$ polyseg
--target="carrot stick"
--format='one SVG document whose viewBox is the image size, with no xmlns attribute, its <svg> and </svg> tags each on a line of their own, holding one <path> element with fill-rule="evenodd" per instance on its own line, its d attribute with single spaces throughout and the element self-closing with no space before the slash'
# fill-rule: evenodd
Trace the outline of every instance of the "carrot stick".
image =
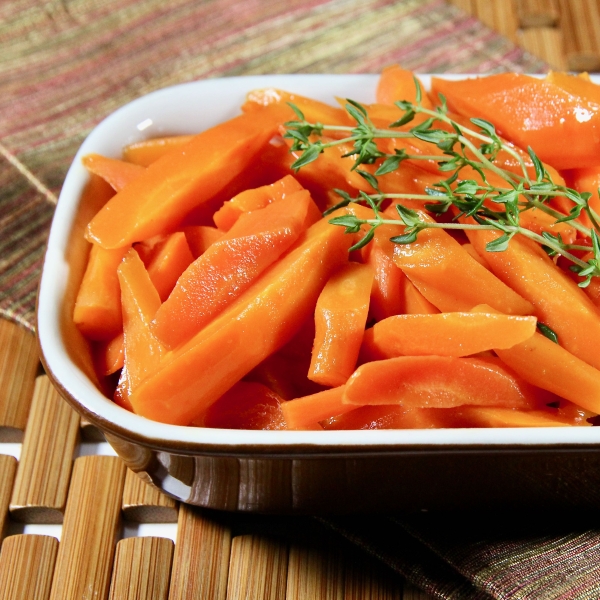
<svg viewBox="0 0 600 600">
<path fill-rule="evenodd" d="M 291 339 L 314 309 L 317 298 L 330 273 L 347 260 L 347 250 L 354 238 L 325 221 L 320 221 L 277 263 L 268 270 L 241 296 L 185 345 L 166 356 L 156 374 L 146 379 L 130 398 L 136 412 L 154 420 L 176 424 L 187 424 L 200 417 L 211 404 L 263 360 Z"/>
<path fill-rule="evenodd" d="M 344 402 L 361 405 L 399 404 L 406 407 L 425 408 L 450 408 L 466 404 L 500 406 L 512 408 L 532 408 L 539 404 L 539 396 L 535 388 L 505 368 L 499 360 L 434 356 L 409 356 L 389 359 L 366 363 L 359 367 L 347 382 L 344 395 Z"/>
<path fill-rule="evenodd" d="M 282 403 L 281 407 L 288 429 L 303 430 L 321 430 L 323 429 L 319 422 L 334 416 L 340 415 L 355 409 L 355 406 L 342 402 L 344 385 L 326 390 L 307 396 L 299 398 Z"/>
<path fill-rule="evenodd" d="M 144 167 L 148 166 L 172 150 L 177 149 L 191 141 L 194 135 L 180 135 L 178 136 L 173 136 L 154 138 L 134 143 L 127 146 L 123 149 L 123 157 L 125 161 Z"/>
<path fill-rule="evenodd" d="M 145 168 L 121 160 L 105 157 L 98 154 L 90 154 L 83 157 L 82 162 L 89 172 L 97 175 L 103 178 L 117 192 L 121 190 L 132 181 L 136 179 L 145 172 Z"/>
<path fill-rule="evenodd" d="M 316 330 L 311 363 L 308 378 L 323 385 L 332 386 L 342 385 L 354 371 L 362 340 L 369 307 L 369 301 L 373 279 L 373 271 L 369 266 L 356 263 L 349 263 L 333 274 L 325 286 L 318 299 L 315 312 L 315 322 Z"/>
<path fill-rule="evenodd" d="M 275 134 L 287 111 L 275 106 L 234 118 L 218 125 L 196 136 L 188 143 L 168 153 L 149 166 L 143 174 L 120 192 L 94 217 L 88 226 L 87 237 L 106 248 L 122 247 L 158 234 L 172 232 L 192 209 L 209 205 L 211 199 L 247 167 Z"/>
<path fill-rule="evenodd" d="M 184 227 L 184 231 L 188 245 L 194 259 L 195 260 L 205 252 L 211 245 L 219 240 L 223 236 L 223 232 L 214 227 L 201 225 Z"/>
</svg>

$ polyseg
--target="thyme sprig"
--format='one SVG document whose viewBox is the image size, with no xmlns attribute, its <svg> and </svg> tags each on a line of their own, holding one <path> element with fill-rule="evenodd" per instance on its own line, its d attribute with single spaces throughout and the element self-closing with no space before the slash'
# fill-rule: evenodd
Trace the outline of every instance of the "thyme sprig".
<svg viewBox="0 0 600 600">
<path fill-rule="evenodd" d="M 352 150 L 343 156 L 355 158 L 352 169 L 364 178 L 375 191 L 369 194 L 360 191 L 355 198 L 341 190 L 335 190 L 342 199 L 324 215 L 355 202 L 372 207 L 374 219 L 362 219 L 350 214 L 332 218 L 330 223 L 345 227 L 346 232 L 357 233 L 366 226 L 367 232 L 351 249 L 357 249 L 369 243 L 378 227 L 389 224 L 404 226 L 403 232 L 390 240 L 398 244 L 411 244 L 422 230 L 430 228 L 492 230 L 500 231 L 502 235 L 485 245 L 488 252 L 505 252 L 513 236 L 520 234 L 538 243 L 551 256 L 561 255 L 571 262 L 571 270 L 581 277 L 579 286 L 586 287 L 593 277 L 600 277 L 600 217 L 589 204 L 591 193 L 581 193 L 555 182 L 533 150 L 528 148 L 530 164 L 526 163 L 522 153 L 500 138 L 493 124 L 486 120 L 475 118 L 469 119 L 474 128 L 462 125 L 449 116 L 445 98 L 440 95 L 441 104 L 433 110 L 423 107 L 421 85 L 416 81 L 416 102 L 400 101 L 396 103 L 401 117 L 384 129 L 375 126 L 364 105 L 349 99 L 344 108 L 355 122 L 356 126 L 342 126 L 308 122 L 299 108 L 291 105 L 298 119 L 285 123 L 286 131 L 283 137 L 292 140 L 291 151 L 300 155 L 291 167 L 296 171 L 315 160 L 328 148 L 340 145 L 352 145 Z M 404 160 L 436 160 L 439 171 L 449 175 L 420 194 L 385 193 L 380 190 L 378 178 L 401 168 Z M 534 209 L 547 213 L 558 223 L 570 223 L 590 245 L 565 243 L 559 233 L 536 233 L 520 225 L 521 213 Z M 425 210 L 438 215 L 451 211 L 452 222 L 439 222 L 424 219 L 418 212 L 396 203 L 399 220 L 384 218 L 382 206 L 387 199 L 423 201 Z M 394 148 L 392 153 L 383 151 L 377 140 L 402 138 L 417 139 L 439 149 L 430 155 L 408 154 L 405 149 Z M 497 159 L 500 152 L 508 153 L 519 164 L 519 173 L 502 167 Z M 560 197 L 566 198 L 571 204 L 569 214 L 565 215 L 553 208 L 547 201 Z M 461 177 L 461 172 L 466 166 L 478 173 L 481 181 Z M 490 171 L 506 182 L 502 187 L 489 183 L 487 175 Z M 587 227 L 577 220 L 582 213 L 588 216 L 591 227 Z M 424 119 L 413 127 L 407 128 L 417 115 L 424 115 Z M 591 251 L 591 258 L 584 260 L 575 253 Z M 363 165 L 373 165 L 376 169 L 366 170 Z M 334 132 L 335 138 L 324 138 Z M 463 217 L 475 222 L 465 223 Z"/>
</svg>

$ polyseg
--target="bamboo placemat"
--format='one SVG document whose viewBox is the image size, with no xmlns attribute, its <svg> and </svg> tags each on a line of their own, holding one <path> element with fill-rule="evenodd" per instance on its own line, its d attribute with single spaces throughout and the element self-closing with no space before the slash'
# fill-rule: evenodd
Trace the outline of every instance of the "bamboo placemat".
<svg viewBox="0 0 600 600">
<path fill-rule="evenodd" d="M 354 549 L 312 520 L 219 514 L 178 505 L 128 472 L 96 430 L 80 420 L 60 398 L 40 370 L 33 332 L 35 295 L 47 231 L 59 189 L 72 156 L 90 128 L 124 102 L 158 87 L 204 77 L 281 72 L 375 72 L 394 61 L 421 72 L 541 71 L 545 65 L 442 0 L 295 0 L 239 3 L 232 0 L 178 0 L 167 5 L 160 0 L 80 0 L 62 1 L 6 0 L 0 10 L 0 315 L 0 350 L 0 595 L 6 599 L 93 598 L 320 599 L 331 598 L 415 600 L 426 597 L 375 561 Z"/>
</svg>

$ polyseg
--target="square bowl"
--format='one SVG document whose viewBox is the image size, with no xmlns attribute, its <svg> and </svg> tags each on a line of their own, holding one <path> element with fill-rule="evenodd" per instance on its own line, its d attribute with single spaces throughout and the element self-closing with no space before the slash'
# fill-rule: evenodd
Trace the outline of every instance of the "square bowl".
<svg viewBox="0 0 600 600">
<path fill-rule="evenodd" d="M 103 395 L 86 365 L 87 345 L 71 321 L 75 295 L 85 267 L 89 244 L 83 238 L 83 230 L 91 216 L 79 202 L 89 177 L 80 159 L 91 152 L 119 158 L 123 146 L 151 137 L 198 132 L 236 115 L 249 90 L 274 87 L 329 102 L 338 96 L 373 103 L 377 75 L 278 75 L 216 79 L 183 84 L 153 92 L 122 107 L 99 124 L 84 141 L 68 173 L 58 203 L 49 238 L 38 298 L 37 329 L 42 359 L 47 372 L 62 395 L 81 414 L 100 428 L 125 463 L 147 481 L 179 500 L 200 506 L 229 510 L 289 513 L 327 513 L 506 506 L 600 506 L 600 428 L 445 429 L 354 431 L 253 431 L 185 427 L 158 423 L 128 412 Z M 422 76 L 423 84 L 429 85 L 430 77 Z"/>
</svg>

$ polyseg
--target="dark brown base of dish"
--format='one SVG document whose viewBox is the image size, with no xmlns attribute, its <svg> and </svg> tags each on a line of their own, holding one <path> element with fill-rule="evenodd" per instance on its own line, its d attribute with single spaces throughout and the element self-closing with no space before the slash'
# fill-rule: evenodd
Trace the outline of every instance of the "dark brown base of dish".
<svg viewBox="0 0 600 600">
<path fill-rule="evenodd" d="M 462 509 L 484 510 L 493 509 L 514 510 L 565 508 L 591 509 L 600 507 L 600 452 L 594 449 L 575 450 L 535 448 L 526 450 L 506 447 L 490 450 L 443 449 L 443 451 L 403 450 L 392 454 L 355 457 L 349 455 L 318 457 L 299 456 L 287 458 L 214 456 L 188 456 L 143 448 L 110 434 L 108 440 L 128 466 L 145 480 L 183 502 L 203 507 L 231 511 L 290 514 L 350 514 L 354 513 Z"/>
</svg>

